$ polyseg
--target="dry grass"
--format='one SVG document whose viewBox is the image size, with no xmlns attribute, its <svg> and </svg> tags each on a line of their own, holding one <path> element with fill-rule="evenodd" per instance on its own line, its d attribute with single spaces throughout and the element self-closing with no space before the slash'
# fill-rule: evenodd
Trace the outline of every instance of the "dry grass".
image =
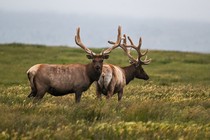
<svg viewBox="0 0 210 140">
<path fill-rule="evenodd" d="M 177 52 L 159 52 L 154 51 L 150 52 L 153 62 L 145 68 L 151 78 L 148 82 L 137 80 L 130 83 L 125 89 L 122 101 L 118 103 L 116 94 L 109 100 L 104 99 L 99 102 L 96 98 L 94 85 L 87 91 L 83 94 L 81 103 L 77 104 L 74 103 L 74 95 L 72 94 L 60 97 L 56 97 L 46 94 L 42 101 L 34 103 L 32 100 L 27 98 L 30 90 L 25 73 L 25 72 L 32 64 L 44 62 L 54 63 L 66 63 L 70 62 L 75 63 L 81 59 L 87 63 L 83 53 L 78 49 L 64 48 L 66 47 L 56 48 L 51 48 L 40 46 L 30 46 L 19 44 L 14 44 L 10 45 L 0 45 L 0 51 L 1 55 L 0 62 L 1 81 L 0 90 L 0 139 L 191 139 L 210 139 L 210 78 L 209 72 L 210 64 L 210 55 L 206 54 L 183 53 Z M 114 61 L 111 57 L 109 63 L 121 63 L 118 65 L 126 65 L 127 62 L 118 49 L 111 54 L 115 56 Z M 72 54 L 70 57 L 69 52 Z"/>
</svg>

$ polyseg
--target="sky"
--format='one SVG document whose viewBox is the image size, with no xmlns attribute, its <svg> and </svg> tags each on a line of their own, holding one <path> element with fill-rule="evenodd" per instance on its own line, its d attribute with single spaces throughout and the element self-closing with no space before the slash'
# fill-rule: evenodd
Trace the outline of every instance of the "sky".
<svg viewBox="0 0 210 140">
<path fill-rule="evenodd" d="M 74 37 L 76 28 L 80 26 L 82 30 L 82 37 L 85 43 L 91 47 L 103 47 L 107 45 L 107 40 L 115 37 L 116 29 L 118 25 L 122 25 L 122 29 L 123 33 L 129 34 L 134 40 L 138 40 L 139 36 L 143 36 L 144 43 L 146 48 L 153 49 L 176 50 L 187 51 L 210 52 L 210 42 L 209 38 L 210 34 L 210 0 L 128 0 L 0 0 L 0 43 L 9 43 L 14 42 L 51 45 L 66 45 L 75 46 Z"/>
<path fill-rule="evenodd" d="M 86 15 L 109 16 L 127 17 L 142 18 L 155 18 L 189 20 L 210 22 L 210 0 L 152 0 L 0 0 L 0 11 L 3 10 L 3 11 L 26 12 L 40 13 L 41 12 L 50 13 L 54 12 L 55 13 L 73 14 L 82 15 Z"/>
</svg>

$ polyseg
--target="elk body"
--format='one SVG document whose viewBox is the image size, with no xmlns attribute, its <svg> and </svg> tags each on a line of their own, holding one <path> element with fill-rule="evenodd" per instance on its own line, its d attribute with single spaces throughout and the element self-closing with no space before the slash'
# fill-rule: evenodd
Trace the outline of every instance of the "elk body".
<svg viewBox="0 0 210 140">
<path fill-rule="evenodd" d="M 141 46 L 142 42 L 142 39 L 140 38 L 138 46 L 135 46 L 132 41 L 130 37 L 128 37 L 129 40 L 131 44 L 129 45 L 127 45 L 126 40 L 126 35 L 124 35 L 124 39 L 123 44 L 120 45 L 121 47 L 125 52 L 129 58 L 131 63 L 130 65 L 125 67 L 121 67 L 109 64 L 104 64 L 103 67 L 102 73 L 96 85 L 97 95 L 98 98 L 101 98 L 102 93 L 103 94 L 108 98 L 110 98 L 113 94 L 118 93 L 118 101 L 120 101 L 122 97 L 123 93 L 123 89 L 125 86 L 126 85 L 135 78 L 147 80 L 149 79 L 149 77 L 144 70 L 142 66 L 142 65 L 146 65 L 150 63 L 151 59 L 147 60 L 147 56 L 143 62 L 140 58 L 146 55 L 148 51 L 142 54 L 140 51 Z M 126 48 L 132 48 L 136 50 L 138 54 L 138 58 L 136 59 L 131 56 L 130 51 Z M 108 42 L 112 44 L 114 43 L 112 42 Z"/>
<path fill-rule="evenodd" d="M 82 93 L 83 92 L 87 90 L 93 82 L 98 80 L 101 74 L 103 65 L 103 61 L 104 59 L 108 59 L 109 53 L 114 49 L 120 45 L 121 37 L 121 28 L 119 25 L 118 31 L 118 35 L 116 43 L 111 47 L 103 51 L 99 54 L 96 54 L 86 47 L 85 46 L 81 41 L 80 36 L 80 28 L 77 29 L 77 33 L 75 37 L 75 41 L 77 45 L 84 49 L 87 54 L 87 58 L 92 60 L 92 62 L 88 64 L 71 64 L 67 65 L 47 64 L 38 64 L 31 67 L 27 72 L 28 78 L 30 82 L 31 92 L 28 96 L 29 97 L 35 97 L 35 99 L 42 99 L 46 92 L 47 92 L 55 96 L 60 96 L 65 95 L 71 93 L 75 93 L 75 101 L 78 102 L 80 101 Z"/>
</svg>

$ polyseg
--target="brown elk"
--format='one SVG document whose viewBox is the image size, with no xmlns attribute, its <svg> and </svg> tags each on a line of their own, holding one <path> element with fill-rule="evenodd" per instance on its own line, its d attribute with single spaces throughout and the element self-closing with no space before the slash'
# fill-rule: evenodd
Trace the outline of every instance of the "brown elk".
<svg viewBox="0 0 210 140">
<path fill-rule="evenodd" d="M 97 54 L 92 51 L 85 46 L 82 42 L 80 38 L 80 28 L 77 29 L 77 34 L 76 32 L 75 40 L 76 44 L 82 48 L 87 53 L 87 57 L 88 59 L 92 59 L 92 62 L 88 64 L 70 64 L 66 65 L 50 64 L 37 64 L 31 67 L 27 72 L 28 78 L 30 82 L 31 92 L 28 96 L 29 97 L 35 97 L 35 99 L 42 99 L 46 92 L 47 92 L 55 96 L 60 96 L 65 95 L 71 93 L 75 93 L 75 100 L 76 102 L 80 102 L 81 97 L 82 93 L 83 92 L 87 90 L 93 82 L 98 80 L 102 72 L 103 60 L 108 58 L 111 51 L 119 46 L 121 42 L 121 28 L 119 25 L 118 29 L 118 33 L 117 40 L 113 45 L 113 46 L 103 51 L 99 54 Z"/>
<path fill-rule="evenodd" d="M 130 40 L 130 45 L 127 44 L 126 39 L 126 35 L 124 35 L 123 44 L 120 45 L 121 47 L 129 58 L 130 62 L 130 65 L 125 67 L 121 67 L 109 64 L 104 64 L 103 66 L 102 73 L 96 85 L 97 91 L 97 97 L 101 99 L 101 94 L 104 94 L 107 98 L 107 99 L 111 97 L 113 94 L 118 93 L 118 101 L 120 101 L 122 97 L 123 93 L 123 89 L 129 82 L 135 78 L 147 80 L 149 79 L 149 77 L 144 70 L 142 66 L 143 65 L 148 65 L 151 61 L 151 59 L 147 59 L 147 56 L 142 62 L 141 58 L 147 54 L 148 50 L 146 52 L 142 53 L 140 52 L 142 41 L 141 37 L 139 40 L 139 43 L 136 47 L 133 43 L 133 42 L 129 36 L 128 37 L 129 42 Z M 128 48 L 132 48 L 136 50 L 138 55 L 137 59 L 136 59 L 130 54 L 130 50 L 128 50 Z M 110 44 L 114 44 L 114 42 L 110 41 L 109 42 Z"/>
</svg>

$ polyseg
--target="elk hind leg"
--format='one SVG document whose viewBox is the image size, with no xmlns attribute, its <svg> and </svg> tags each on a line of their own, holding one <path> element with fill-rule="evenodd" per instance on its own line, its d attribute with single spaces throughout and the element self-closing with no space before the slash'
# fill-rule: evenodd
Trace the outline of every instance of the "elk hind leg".
<svg viewBox="0 0 210 140">
<path fill-rule="evenodd" d="M 119 102 L 122 98 L 123 93 L 123 89 L 121 89 L 118 93 L 118 100 Z"/>
<path fill-rule="evenodd" d="M 28 94 L 28 98 L 35 97 L 37 93 L 37 92 L 32 89 L 31 90 L 31 91 L 29 95 Z"/>
<path fill-rule="evenodd" d="M 28 73 L 28 78 L 30 83 L 31 91 L 29 95 L 28 94 L 28 98 L 35 97 L 37 93 L 37 90 L 35 84 L 35 78 L 34 77 L 36 76 L 30 73 Z"/>
<path fill-rule="evenodd" d="M 107 95 L 106 98 L 108 99 L 112 97 L 114 93 L 115 88 L 115 84 L 110 84 L 107 91 Z"/>
<path fill-rule="evenodd" d="M 37 86 L 37 94 L 35 95 L 35 99 L 38 100 L 42 99 L 47 91 L 48 90 L 48 86 L 44 85 L 46 86 L 39 84 L 37 84 L 36 88 Z"/>
</svg>

